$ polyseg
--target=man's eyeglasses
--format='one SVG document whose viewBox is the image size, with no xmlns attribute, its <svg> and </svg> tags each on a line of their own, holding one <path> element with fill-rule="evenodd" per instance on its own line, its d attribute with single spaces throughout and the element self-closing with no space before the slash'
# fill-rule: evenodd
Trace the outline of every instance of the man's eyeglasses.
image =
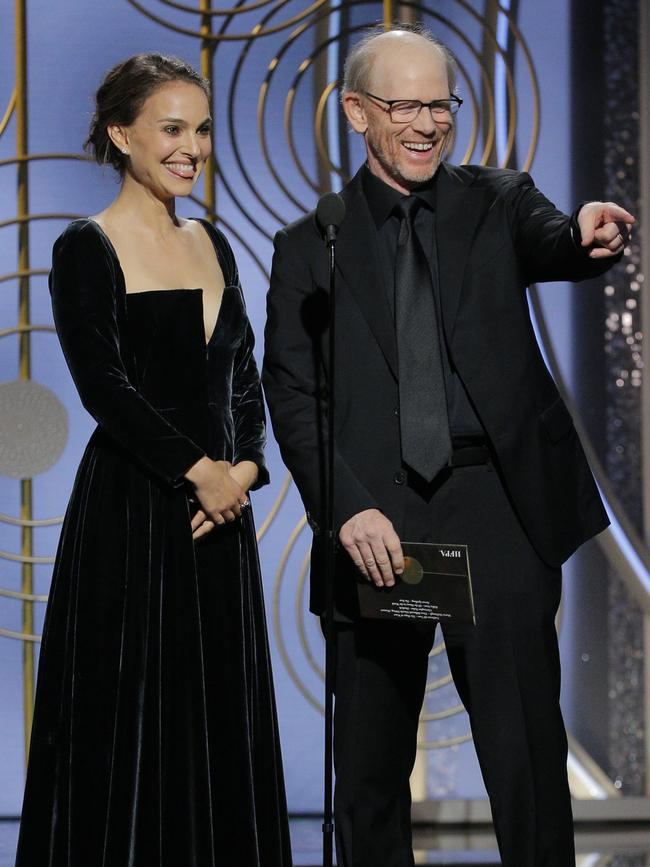
<svg viewBox="0 0 650 867">
<path fill-rule="evenodd" d="M 434 119 L 444 121 L 455 116 L 463 103 L 462 99 L 454 95 L 446 99 L 434 100 L 425 104 L 418 100 L 386 100 L 367 91 L 363 91 L 365 95 L 378 102 L 387 106 L 384 111 L 388 113 L 393 123 L 405 123 L 414 121 L 419 115 L 423 108 L 427 108 Z"/>
</svg>

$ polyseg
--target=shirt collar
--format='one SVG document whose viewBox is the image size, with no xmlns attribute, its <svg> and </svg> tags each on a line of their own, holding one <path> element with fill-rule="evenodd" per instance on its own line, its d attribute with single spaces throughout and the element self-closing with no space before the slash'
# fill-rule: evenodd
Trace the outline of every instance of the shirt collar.
<svg viewBox="0 0 650 867">
<path fill-rule="evenodd" d="M 377 229 L 381 228 L 402 198 L 404 198 L 403 194 L 373 174 L 366 163 L 362 169 L 362 188 Z M 431 180 L 414 190 L 412 194 L 420 198 L 422 203 L 432 211 L 435 211 L 435 189 L 437 172 Z"/>
</svg>

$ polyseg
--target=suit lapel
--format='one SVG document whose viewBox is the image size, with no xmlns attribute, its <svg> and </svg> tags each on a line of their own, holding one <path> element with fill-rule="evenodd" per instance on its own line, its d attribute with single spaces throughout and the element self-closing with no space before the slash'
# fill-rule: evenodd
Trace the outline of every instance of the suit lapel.
<svg viewBox="0 0 650 867">
<path fill-rule="evenodd" d="M 398 374 L 395 326 L 386 293 L 384 280 L 391 275 L 382 275 L 379 263 L 379 251 L 377 247 L 377 236 L 365 198 L 362 193 L 360 178 L 358 174 L 342 192 L 346 207 L 346 215 L 340 229 L 337 245 L 337 266 L 345 282 L 356 300 L 396 379 Z"/>
<path fill-rule="evenodd" d="M 460 300 L 464 272 L 477 227 L 485 212 L 486 200 L 486 187 L 471 187 L 451 165 L 443 164 L 440 169 L 436 189 L 436 234 L 441 303 L 445 332 L 450 342 L 452 337 Z"/>
</svg>

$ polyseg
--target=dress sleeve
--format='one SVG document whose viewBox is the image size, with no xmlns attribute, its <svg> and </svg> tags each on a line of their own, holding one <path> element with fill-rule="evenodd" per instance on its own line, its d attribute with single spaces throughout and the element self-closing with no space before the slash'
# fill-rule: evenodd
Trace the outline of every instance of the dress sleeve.
<svg viewBox="0 0 650 867">
<path fill-rule="evenodd" d="M 204 451 L 190 439 L 180 433 L 162 417 L 129 381 L 122 354 L 121 337 L 118 326 L 115 263 L 100 230 L 89 221 L 70 224 L 55 243 L 50 283 L 55 325 L 64 354 L 83 405 L 106 433 L 160 479 L 173 486 L 183 485 L 185 472 L 204 455 Z"/>
<path fill-rule="evenodd" d="M 259 375 L 253 352 L 254 346 L 254 336 L 250 323 L 246 317 L 244 338 L 237 352 L 234 368 L 232 400 L 232 409 L 235 431 L 234 463 L 246 460 L 254 462 L 258 467 L 258 478 L 253 488 L 255 490 L 269 483 L 269 475 L 264 456 L 264 449 L 266 442 L 264 405 Z"/>
<path fill-rule="evenodd" d="M 254 334 L 248 318 L 237 265 L 233 251 L 225 236 L 211 224 L 202 220 L 216 246 L 224 272 L 224 278 L 228 286 L 236 286 L 240 294 L 243 332 L 243 338 L 238 348 L 234 361 L 231 407 L 234 424 L 234 449 L 233 462 L 251 461 L 258 466 L 258 477 L 251 490 L 256 490 L 268 484 L 270 480 L 264 456 L 264 450 L 266 443 L 266 420 L 260 378 L 253 352 L 255 344 Z"/>
</svg>

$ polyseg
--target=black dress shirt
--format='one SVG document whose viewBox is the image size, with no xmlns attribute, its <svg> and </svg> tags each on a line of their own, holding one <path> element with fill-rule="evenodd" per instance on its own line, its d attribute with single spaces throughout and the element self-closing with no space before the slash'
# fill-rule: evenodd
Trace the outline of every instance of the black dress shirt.
<svg viewBox="0 0 650 867">
<path fill-rule="evenodd" d="M 484 432 L 480 421 L 470 401 L 449 355 L 440 306 L 437 252 L 435 238 L 436 175 L 431 181 L 414 190 L 413 194 L 420 198 L 422 205 L 416 214 L 415 229 L 429 263 L 440 331 L 440 342 L 443 349 L 442 356 L 448 412 L 452 439 L 467 436 L 482 436 Z M 373 175 L 366 165 L 362 171 L 362 186 L 377 232 L 384 284 L 391 310 L 395 316 L 395 267 L 400 220 L 395 208 L 404 195 Z"/>
</svg>

